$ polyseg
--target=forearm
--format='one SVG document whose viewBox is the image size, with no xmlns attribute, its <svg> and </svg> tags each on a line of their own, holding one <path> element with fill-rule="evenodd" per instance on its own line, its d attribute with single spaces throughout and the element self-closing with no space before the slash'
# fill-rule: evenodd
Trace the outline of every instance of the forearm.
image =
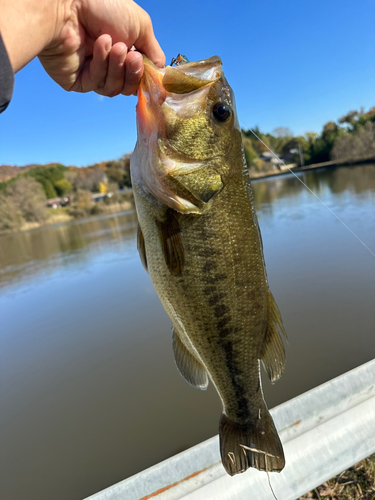
<svg viewBox="0 0 375 500">
<path fill-rule="evenodd" d="M 59 0 L 0 0 L 0 31 L 10 59 L 14 72 L 17 72 L 41 52 L 54 38 L 59 29 L 61 29 L 64 16 L 64 11 L 66 7 L 66 2 Z"/>
</svg>

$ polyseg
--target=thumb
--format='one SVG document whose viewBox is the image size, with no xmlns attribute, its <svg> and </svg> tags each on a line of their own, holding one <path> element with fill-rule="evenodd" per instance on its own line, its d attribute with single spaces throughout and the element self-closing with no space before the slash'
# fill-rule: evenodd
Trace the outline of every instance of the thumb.
<svg viewBox="0 0 375 500">
<path fill-rule="evenodd" d="M 145 55 L 158 67 L 164 67 L 166 59 L 165 55 L 160 46 L 154 34 L 152 23 L 150 16 L 144 11 L 144 15 L 140 17 L 140 27 L 138 39 L 135 41 L 134 45 L 136 49 Z"/>
</svg>

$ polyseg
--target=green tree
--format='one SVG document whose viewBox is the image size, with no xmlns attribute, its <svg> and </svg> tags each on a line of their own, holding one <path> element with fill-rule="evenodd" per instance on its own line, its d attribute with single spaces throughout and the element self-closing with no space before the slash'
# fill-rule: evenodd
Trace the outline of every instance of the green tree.
<svg viewBox="0 0 375 500">
<path fill-rule="evenodd" d="M 54 187 L 56 191 L 59 196 L 63 196 L 72 190 L 73 188 L 72 184 L 66 179 L 64 178 L 61 179 L 55 182 Z"/>
<path fill-rule="evenodd" d="M 33 168 L 26 173 L 24 177 L 29 177 L 33 178 L 42 185 L 46 195 L 47 199 L 53 198 L 57 196 L 57 190 L 55 186 L 58 181 L 64 179 L 64 174 L 68 168 L 60 164 L 53 164 L 53 166 L 40 166 Z"/>
<path fill-rule="evenodd" d="M 338 122 L 342 124 L 347 123 L 350 125 L 354 124 L 354 123 L 357 118 L 359 114 L 358 111 L 354 110 L 352 110 L 347 113 L 340 118 L 339 117 Z"/>
<path fill-rule="evenodd" d="M 249 168 L 252 166 L 255 159 L 258 158 L 258 154 L 255 151 L 253 147 L 252 142 L 248 137 L 243 137 L 243 143 L 245 155 L 247 166 Z"/>
<path fill-rule="evenodd" d="M 57 192 L 54 187 L 53 183 L 47 178 L 41 177 L 35 179 L 39 182 L 43 188 L 44 191 L 47 198 L 47 199 L 56 198 L 57 196 Z"/>
</svg>

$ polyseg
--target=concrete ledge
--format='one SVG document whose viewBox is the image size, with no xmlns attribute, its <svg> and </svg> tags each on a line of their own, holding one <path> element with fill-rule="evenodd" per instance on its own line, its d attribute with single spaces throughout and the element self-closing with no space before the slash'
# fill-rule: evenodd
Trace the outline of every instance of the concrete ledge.
<svg viewBox="0 0 375 500">
<path fill-rule="evenodd" d="M 284 446 L 287 465 L 280 474 L 271 473 L 270 477 L 274 491 L 280 500 L 293 500 L 364 458 L 375 452 L 375 359 L 271 410 L 272 415 Z M 209 500 L 213 499 L 240 500 L 247 498 L 266 500 L 273 498 L 266 474 L 253 469 L 232 478 L 226 474 L 220 462 L 218 435 L 206 441 L 92 496 L 85 500 L 175 500 L 179 499 L 194 500 Z"/>
</svg>

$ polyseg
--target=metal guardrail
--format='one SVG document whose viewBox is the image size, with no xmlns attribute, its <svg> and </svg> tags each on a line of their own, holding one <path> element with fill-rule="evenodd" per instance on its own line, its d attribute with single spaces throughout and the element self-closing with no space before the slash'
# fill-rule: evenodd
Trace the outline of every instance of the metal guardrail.
<svg viewBox="0 0 375 500">
<path fill-rule="evenodd" d="M 375 452 L 375 359 L 270 410 L 284 446 L 287 467 L 279 474 L 270 473 L 272 486 L 279 500 L 294 500 L 364 458 Z M 220 462 L 218 436 L 210 439 L 90 497 L 85 500 L 241 500 L 246 499 L 273 500 L 266 473 L 251 469 L 245 473 L 231 477 L 226 474 Z"/>
</svg>

